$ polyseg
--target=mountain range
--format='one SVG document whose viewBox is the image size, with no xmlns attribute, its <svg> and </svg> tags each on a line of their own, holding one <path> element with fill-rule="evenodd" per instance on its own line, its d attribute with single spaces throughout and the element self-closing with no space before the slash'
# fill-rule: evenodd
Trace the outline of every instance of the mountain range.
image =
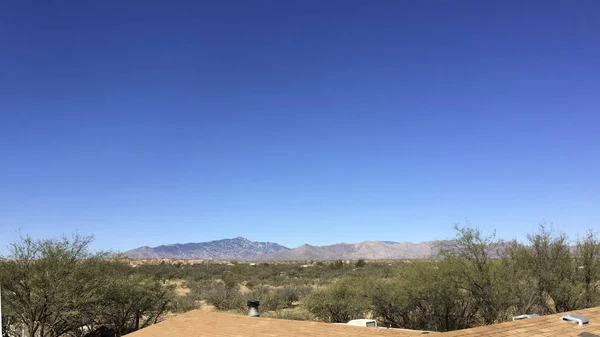
<svg viewBox="0 0 600 337">
<path fill-rule="evenodd" d="M 229 260 L 236 259 L 241 260 L 256 259 L 260 259 L 271 254 L 290 250 L 290 249 L 275 243 L 265 242 L 254 242 L 242 237 L 207 242 L 163 245 L 156 247 L 150 247 L 146 246 L 137 248 L 124 253 L 127 257 L 140 259 L 144 258 L 164 258 L 179 259 L 202 260 Z"/>
<path fill-rule="evenodd" d="M 339 259 L 346 260 L 369 259 L 407 259 L 430 258 L 437 255 L 440 241 L 431 241 L 419 243 L 387 241 L 366 241 L 355 244 L 342 243 L 324 246 L 314 246 L 306 244 L 293 249 L 272 242 L 255 242 L 242 237 L 205 242 L 165 245 L 154 247 L 144 246 L 125 252 L 126 256 L 137 259 L 158 258 L 201 260 L 233 260 L 256 261 L 319 260 L 335 260 Z"/>
</svg>

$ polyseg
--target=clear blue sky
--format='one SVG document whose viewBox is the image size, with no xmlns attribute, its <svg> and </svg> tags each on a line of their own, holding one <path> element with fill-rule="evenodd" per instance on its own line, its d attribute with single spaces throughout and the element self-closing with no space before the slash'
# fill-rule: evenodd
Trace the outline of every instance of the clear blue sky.
<svg viewBox="0 0 600 337">
<path fill-rule="evenodd" d="M 268 1 L 3 1 L 0 11 L 0 248 L 16 238 L 18 232 L 46 238 L 76 231 L 97 236 L 94 247 L 124 250 L 139 246 L 202 241 L 240 236 L 289 245 L 358 242 L 366 239 L 417 241 L 452 237 L 452 224 L 466 220 L 490 232 L 494 227 L 502 238 L 521 238 L 545 219 L 562 231 L 579 234 L 600 224 L 600 1 L 572 1 Z"/>
</svg>

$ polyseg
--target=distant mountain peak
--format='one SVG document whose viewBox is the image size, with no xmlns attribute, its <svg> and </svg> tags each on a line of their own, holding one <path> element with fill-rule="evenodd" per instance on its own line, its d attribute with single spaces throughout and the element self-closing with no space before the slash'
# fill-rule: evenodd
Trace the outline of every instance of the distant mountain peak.
<svg viewBox="0 0 600 337">
<path fill-rule="evenodd" d="M 235 240 L 243 242 L 252 242 L 252 241 L 244 237 L 240 236 L 237 237 L 233 239 Z"/>
</svg>

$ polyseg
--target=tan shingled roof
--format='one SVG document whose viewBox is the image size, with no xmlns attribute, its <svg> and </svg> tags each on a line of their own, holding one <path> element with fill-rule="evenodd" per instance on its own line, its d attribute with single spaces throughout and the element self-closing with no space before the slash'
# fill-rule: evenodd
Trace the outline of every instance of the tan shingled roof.
<svg viewBox="0 0 600 337">
<path fill-rule="evenodd" d="M 133 337 L 194 337 L 209 336 L 238 337 L 247 336 L 260 337 L 293 336 L 365 337 L 374 336 L 414 337 L 420 334 L 416 332 L 389 329 L 358 327 L 314 322 L 286 320 L 269 318 L 258 318 L 222 313 L 195 310 L 127 335 Z M 600 307 L 571 312 L 580 314 L 589 318 L 590 322 L 587 326 L 580 327 L 575 324 L 561 321 L 560 317 L 566 314 L 558 314 L 450 332 L 433 334 L 440 337 L 499 337 L 503 336 L 516 337 L 578 336 L 584 332 L 600 336 Z"/>
<path fill-rule="evenodd" d="M 544 316 L 528 319 L 491 325 L 468 329 L 454 331 L 441 334 L 444 337 L 472 337 L 476 336 L 495 337 L 507 336 L 512 337 L 525 337 L 578 336 L 585 332 L 600 336 L 600 307 L 593 308 L 563 313 Z M 561 317 L 570 313 L 574 313 L 589 317 L 589 323 L 585 326 L 579 326 L 576 324 L 560 320 Z M 589 334 L 588 337 L 593 337 Z"/>
</svg>

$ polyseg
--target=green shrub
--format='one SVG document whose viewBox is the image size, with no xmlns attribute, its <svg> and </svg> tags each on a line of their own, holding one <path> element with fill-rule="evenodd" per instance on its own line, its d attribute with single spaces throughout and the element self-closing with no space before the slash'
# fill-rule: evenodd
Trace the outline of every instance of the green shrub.
<svg viewBox="0 0 600 337">
<path fill-rule="evenodd" d="M 197 296 L 189 292 L 186 296 L 176 297 L 172 300 L 171 306 L 172 310 L 179 313 L 186 312 L 191 310 L 198 309 L 199 305 Z"/>
<path fill-rule="evenodd" d="M 299 320 L 304 321 L 311 320 L 315 320 L 315 317 L 305 308 L 299 307 L 297 308 L 289 309 L 285 309 L 270 313 L 266 313 L 262 316 L 266 317 L 279 318 L 277 319 Z"/>
<path fill-rule="evenodd" d="M 344 323 L 352 319 L 363 318 L 370 308 L 370 300 L 367 292 L 368 286 L 368 280 L 361 278 L 344 278 L 325 288 L 314 293 L 307 299 L 306 304 L 307 309 L 314 315 L 321 320 L 332 323 Z"/>
<path fill-rule="evenodd" d="M 332 262 L 329 264 L 330 268 L 335 270 L 338 269 L 343 269 L 344 265 L 344 264 L 342 260 L 339 260 Z"/>
<path fill-rule="evenodd" d="M 203 296 L 207 303 L 213 305 L 216 309 L 221 310 L 245 310 L 246 306 L 245 299 L 239 292 L 238 286 L 230 287 L 220 282 L 216 282 Z"/>
</svg>

